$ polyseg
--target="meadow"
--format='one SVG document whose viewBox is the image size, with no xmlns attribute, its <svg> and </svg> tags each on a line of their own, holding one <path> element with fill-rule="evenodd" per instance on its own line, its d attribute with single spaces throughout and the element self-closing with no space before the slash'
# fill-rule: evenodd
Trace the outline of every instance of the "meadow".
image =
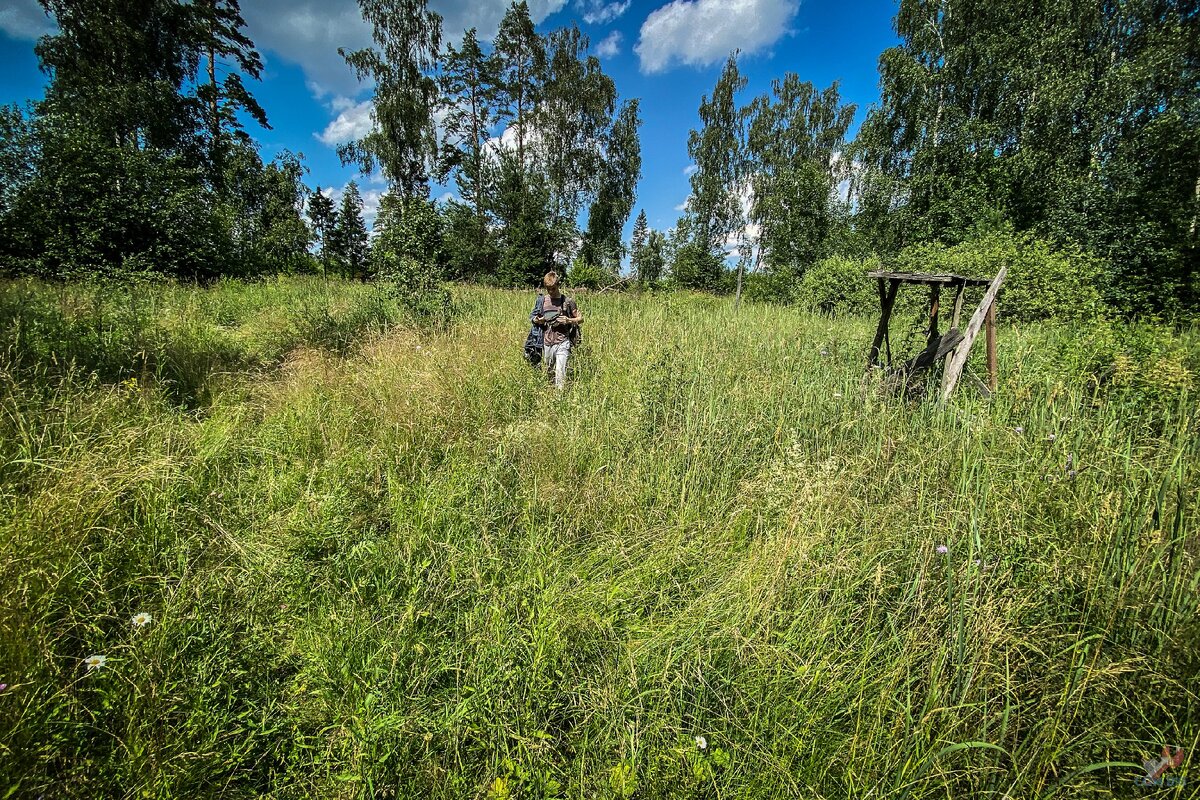
<svg viewBox="0 0 1200 800">
<path fill-rule="evenodd" d="M 945 406 L 891 397 L 862 374 L 874 320 L 838 317 L 696 295 L 579 294 L 585 338 L 569 388 L 558 393 L 520 359 L 533 294 L 456 286 L 449 325 L 418 324 L 375 286 L 285 278 L 261 283 L 125 288 L 6 282 L 0 294 L 0 798 L 1085 798 L 1142 796 L 1143 761 L 1180 746 L 1187 760 L 1159 796 L 1198 796 L 1187 766 L 1200 742 L 1200 409 L 1200 330 L 1113 322 L 1002 324 L 999 393 L 987 401 L 965 384 Z"/>
</svg>

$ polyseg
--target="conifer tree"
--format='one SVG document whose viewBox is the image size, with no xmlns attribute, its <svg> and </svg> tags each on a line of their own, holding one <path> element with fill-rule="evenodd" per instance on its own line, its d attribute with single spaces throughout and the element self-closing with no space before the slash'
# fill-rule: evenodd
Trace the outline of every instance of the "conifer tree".
<svg viewBox="0 0 1200 800">
<path fill-rule="evenodd" d="M 351 277 L 365 278 L 369 239 L 362 213 L 363 203 L 357 184 L 352 180 L 346 186 L 332 231 L 332 245 L 334 255 L 343 273 Z"/>
<path fill-rule="evenodd" d="M 333 253 L 331 245 L 336 237 L 333 232 L 336 226 L 338 216 L 332 199 L 323 193 L 321 187 L 317 187 L 309 198 L 308 213 L 316 239 L 318 248 L 318 260 L 321 265 L 323 276 L 327 275 Z"/>
</svg>

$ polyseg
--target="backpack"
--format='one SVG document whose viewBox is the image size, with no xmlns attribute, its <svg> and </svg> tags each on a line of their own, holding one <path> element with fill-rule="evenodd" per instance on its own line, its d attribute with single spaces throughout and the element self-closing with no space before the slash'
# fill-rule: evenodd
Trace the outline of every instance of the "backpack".
<svg viewBox="0 0 1200 800">
<path fill-rule="evenodd" d="M 531 327 L 524 344 L 524 355 L 530 365 L 536 367 L 541 363 L 544 340 L 544 330 L 532 322 L 532 318 L 537 316 L 541 313 L 543 306 L 543 295 L 538 295 L 531 317 Z"/>
</svg>

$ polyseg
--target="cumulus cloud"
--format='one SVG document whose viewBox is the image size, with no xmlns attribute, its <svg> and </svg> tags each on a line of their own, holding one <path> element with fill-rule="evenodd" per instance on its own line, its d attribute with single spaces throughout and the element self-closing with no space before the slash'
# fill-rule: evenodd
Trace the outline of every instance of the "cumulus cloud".
<svg viewBox="0 0 1200 800">
<path fill-rule="evenodd" d="M 335 97 L 330 106 L 338 114 L 321 133 L 315 134 L 317 139 L 331 147 L 344 143 L 359 139 L 369 133 L 374 123 L 373 114 L 373 104 L 370 100 L 358 102 L 346 97 Z"/>
<path fill-rule="evenodd" d="M 725 58 L 736 48 L 749 55 L 769 47 L 789 32 L 789 24 L 798 10 L 798 0 L 674 0 L 650 14 L 641 27 L 639 40 L 634 49 L 639 56 L 641 71 L 646 74 L 663 72 L 677 63 L 695 67 L 707 66 Z"/>
<path fill-rule="evenodd" d="M 684 168 L 683 173 L 684 175 L 689 177 L 695 173 L 698 169 L 697 165 L 693 163 Z"/>
<path fill-rule="evenodd" d="M 580 0 L 577 5 L 583 12 L 583 22 L 594 25 L 601 25 L 615 20 L 627 11 L 631 4 L 632 0 L 609 2 L 602 0 Z"/>
<path fill-rule="evenodd" d="M 0 10 L 0 31 L 13 39 L 24 40 L 34 40 L 54 30 L 55 26 L 52 20 L 35 0 L 5 0 Z"/>
<path fill-rule="evenodd" d="M 614 30 L 596 46 L 596 52 L 599 57 L 604 58 L 612 58 L 619 54 L 622 35 L 619 31 Z"/>
<path fill-rule="evenodd" d="M 364 21 L 356 0 L 256 0 L 243 5 L 243 15 L 247 21 L 247 32 L 260 50 L 301 67 L 313 92 L 319 95 L 355 96 L 363 88 L 337 51 L 339 47 L 350 51 L 372 45 L 371 27 Z M 443 16 L 443 39 L 455 43 L 467 28 L 475 27 L 481 40 L 493 38 L 510 0 L 430 0 L 429 8 Z M 567 0 L 530 0 L 530 15 L 536 23 L 562 8 Z M 23 4 L 32 0 L 15 0 Z"/>
<path fill-rule="evenodd" d="M 362 87 L 353 72 L 337 51 L 340 46 L 350 51 L 371 45 L 371 32 L 354 0 L 259 0 L 244 4 L 243 14 L 247 22 L 246 31 L 259 50 L 264 52 L 269 71 L 272 54 L 287 62 L 300 66 L 312 91 L 319 95 L 355 95 Z"/>
</svg>

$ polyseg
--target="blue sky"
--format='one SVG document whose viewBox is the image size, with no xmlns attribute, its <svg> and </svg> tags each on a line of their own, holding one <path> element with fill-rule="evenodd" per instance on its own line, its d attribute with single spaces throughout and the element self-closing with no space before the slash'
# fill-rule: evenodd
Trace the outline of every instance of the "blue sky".
<svg viewBox="0 0 1200 800">
<path fill-rule="evenodd" d="M 892 26 L 896 0 L 837 2 L 830 0 L 623 0 L 529 0 L 530 10 L 541 32 L 578 22 L 623 98 L 641 97 L 643 175 L 625 237 L 638 210 L 645 208 L 651 227 L 665 230 L 673 225 L 688 194 L 686 142 L 690 128 L 698 126 L 698 107 L 703 95 L 710 94 L 729 51 L 741 49 L 739 66 L 750 83 L 739 99 L 742 103 L 770 90 L 771 80 L 791 71 L 820 88 L 838 80 L 844 100 L 858 105 L 854 130 L 878 97 L 877 57 L 897 41 Z M 336 51 L 339 46 L 354 48 L 369 43 L 369 31 L 359 16 L 355 0 L 241 0 L 248 32 L 265 58 L 263 81 L 250 87 L 268 114 L 272 130 L 251 129 L 266 158 L 285 148 L 303 154 L 309 186 L 333 187 L 335 196 L 349 180 L 356 177 L 371 211 L 384 186 L 339 164 L 334 148 L 337 141 L 362 132 L 369 119 L 369 89 L 358 85 Z M 45 81 L 32 50 L 36 37 L 52 29 L 35 0 L 0 0 L 0 103 L 21 103 L 41 96 Z M 482 39 L 492 37 L 509 0 L 429 0 L 430 8 L 444 15 L 445 37 L 455 41 L 466 27 L 477 27 Z M 453 186 L 435 189 L 434 197 L 443 196 Z"/>
</svg>

